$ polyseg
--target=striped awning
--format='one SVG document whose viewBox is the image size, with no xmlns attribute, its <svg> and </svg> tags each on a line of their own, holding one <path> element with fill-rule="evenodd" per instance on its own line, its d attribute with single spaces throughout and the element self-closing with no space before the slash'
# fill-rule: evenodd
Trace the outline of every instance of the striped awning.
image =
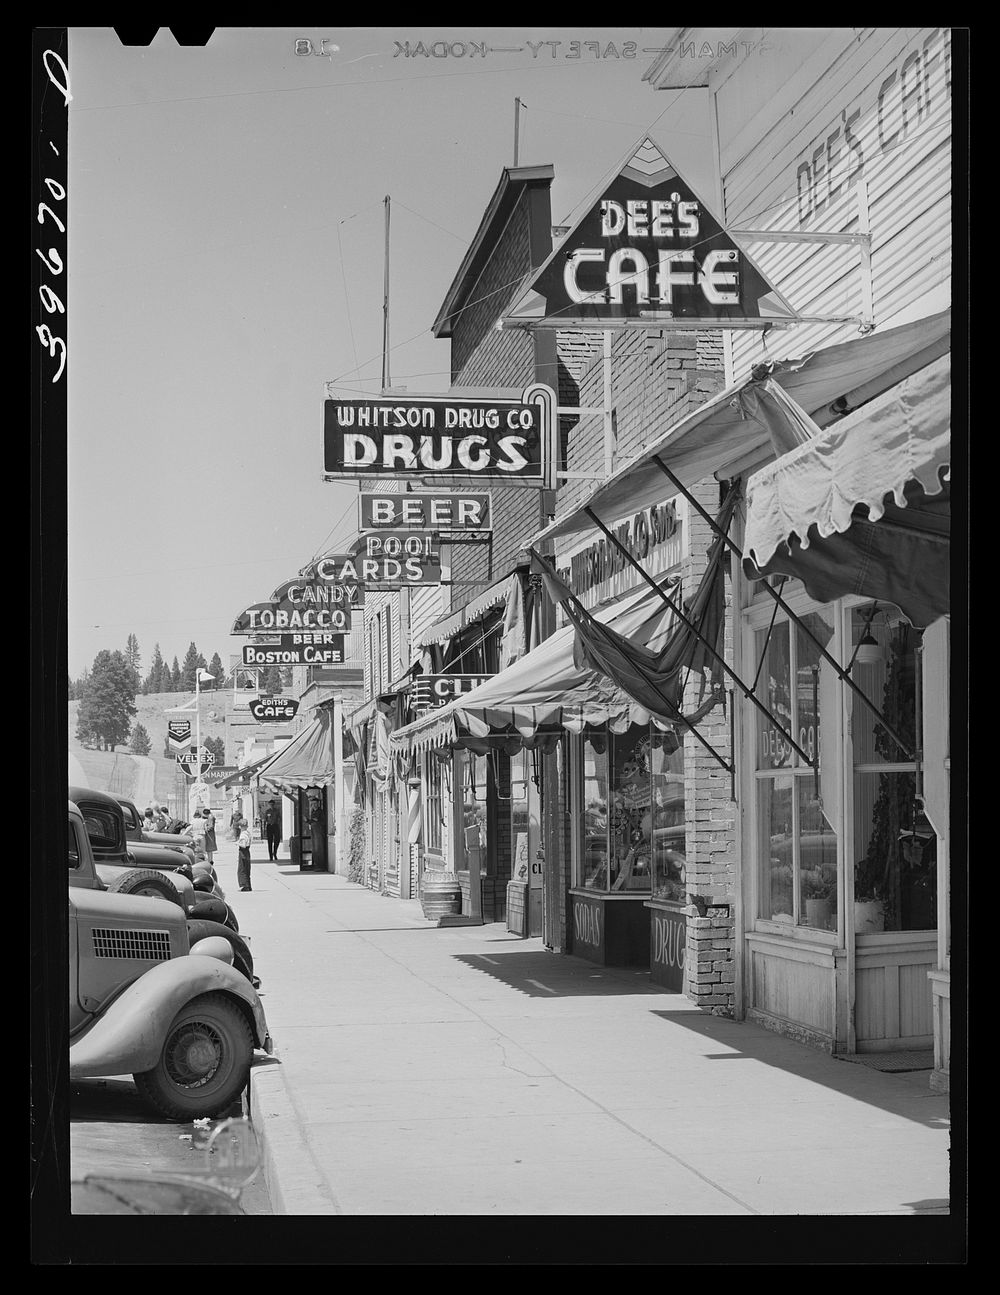
<svg viewBox="0 0 1000 1295">
<path fill-rule="evenodd" d="M 566 731 L 579 733 L 588 727 L 608 726 L 613 732 L 625 732 L 632 723 L 656 723 L 663 728 L 671 727 L 670 718 L 655 715 L 631 699 L 603 674 L 575 663 L 576 629 L 567 625 L 487 682 L 445 706 L 390 734 L 390 751 L 407 756 L 454 745 L 480 751 L 495 745 L 530 745 Z M 654 648 L 664 645 L 674 628 L 675 617 L 654 589 L 645 586 L 594 612 L 595 616 L 632 640 Z"/>
<path fill-rule="evenodd" d="M 851 593 L 895 604 L 916 627 L 924 627 L 950 610 L 950 357 L 946 354 L 751 477 L 747 483 L 747 513 L 744 568 L 751 579 L 782 573 L 800 578 L 809 594 L 823 603 Z"/>
<path fill-rule="evenodd" d="M 261 790 L 291 794 L 299 790 L 329 786 L 334 782 L 334 761 L 332 715 L 328 709 L 322 709 L 315 720 L 305 728 L 287 745 L 276 756 L 258 776 L 258 784 Z"/>
</svg>

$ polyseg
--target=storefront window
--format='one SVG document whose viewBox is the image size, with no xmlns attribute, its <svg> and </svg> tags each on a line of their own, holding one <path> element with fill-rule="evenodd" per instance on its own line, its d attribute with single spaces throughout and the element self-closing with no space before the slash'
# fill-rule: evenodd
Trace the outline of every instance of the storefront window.
<svg viewBox="0 0 1000 1295">
<path fill-rule="evenodd" d="M 425 757 L 424 798 L 425 828 L 425 841 L 427 850 L 441 853 L 443 845 L 442 778 L 442 765 L 435 755 L 431 754 Z"/>
<path fill-rule="evenodd" d="M 511 839 L 512 862 L 511 877 L 520 882 L 529 882 L 532 856 L 530 837 L 531 833 L 528 781 L 532 774 L 531 758 L 529 752 L 522 748 L 511 756 L 509 769 L 510 787 Z"/>
<path fill-rule="evenodd" d="M 917 800 L 916 768 L 867 707 L 855 703 L 853 710 L 854 791 L 854 893 L 858 932 L 933 930 L 936 926 L 936 837 Z M 920 733 L 917 672 L 920 635 L 894 611 L 869 604 L 852 610 L 852 642 L 857 643 L 867 636 L 866 650 L 856 655 L 853 677 L 880 710 L 888 724 L 913 753 Z"/>
<path fill-rule="evenodd" d="M 465 856 L 462 869 L 469 869 L 472 864 L 482 865 L 486 858 L 487 836 L 487 756 L 466 752 L 463 756 L 463 839 Z"/>
<path fill-rule="evenodd" d="M 761 694 L 770 714 L 757 713 L 758 829 L 759 833 L 758 916 L 763 919 L 819 930 L 836 930 L 838 914 L 837 855 L 833 787 L 836 777 L 836 760 L 824 755 L 821 731 L 821 709 L 834 678 L 813 637 L 825 647 L 833 636 L 832 610 L 802 617 L 803 628 L 782 620 L 757 634 L 757 653 L 763 653 Z M 801 755 L 780 731 L 778 725 L 793 736 Z"/>
<path fill-rule="evenodd" d="M 625 734 L 596 735 L 583 741 L 583 836 L 580 884 L 587 888 L 618 893 L 654 893 L 664 898 L 684 898 L 684 798 L 682 745 L 672 732 L 662 733 L 650 726 L 632 726 Z"/>
</svg>

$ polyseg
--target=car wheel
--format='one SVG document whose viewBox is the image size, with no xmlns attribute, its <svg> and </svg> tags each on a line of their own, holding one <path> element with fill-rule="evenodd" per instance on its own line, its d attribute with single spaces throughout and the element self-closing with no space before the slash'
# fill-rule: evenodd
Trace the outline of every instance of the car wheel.
<svg viewBox="0 0 1000 1295">
<path fill-rule="evenodd" d="M 132 1076 L 141 1095 L 151 1105 L 169 1118 L 183 1120 L 221 1115 L 231 1107 L 246 1086 L 253 1049 L 250 1028 L 241 1010 L 223 995 L 211 993 L 195 998 L 180 1010 L 168 1029 L 159 1061 L 153 1069 Z"/>
<path fill-rule="evenodd" d="M 166 876 L 152 869 L 130 869 L 124 871 L 113 879 L 109 886 L 109 890 L 114 893 L 137 896 L 152 896 L 165 899 L 183 906 L 183 899 L 178 889 Z"/>
<path fill-rule="evenodd" d="M 215 921 L 193 918 L 187 921 L 189 944 L 193 945 L 210 936 L 221 936 L 227 939 L 233 950 L 234 960 L 233 967 L 248 980 L 252 982 L 254 971 L 253 959 L 249 948 L 244 939 L 227 925 Z"/>
</svg>

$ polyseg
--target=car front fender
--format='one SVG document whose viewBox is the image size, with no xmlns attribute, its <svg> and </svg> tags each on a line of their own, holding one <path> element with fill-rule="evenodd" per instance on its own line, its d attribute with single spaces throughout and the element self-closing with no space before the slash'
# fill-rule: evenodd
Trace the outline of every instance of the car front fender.
<svg viewBox="0 0 1000 1295">
<path fill-rule="evenodd" d="M 180 1009 L 192 999 L 205 993 L 222 992 L 243 1002 L 249 1010 L 255 1046 L 271 1052 L 271 1042 L 259 996 L 246 978 L 227 964 L 207 955 L 190 954 L 156 965 L 134 982 L 70 1043 L 70 1078 L 140 1073 L 153 1068 L 159 1060 L 167 1030 Z"/>
</svg>

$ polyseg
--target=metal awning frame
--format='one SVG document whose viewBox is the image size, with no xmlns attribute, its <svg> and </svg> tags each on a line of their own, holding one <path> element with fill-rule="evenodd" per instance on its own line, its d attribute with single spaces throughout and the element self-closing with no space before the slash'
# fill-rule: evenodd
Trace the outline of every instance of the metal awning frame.
<svg viewBox="0 0 1000 1295">
<path fill-rule="evenodd" d="M 656 592 L 693 634 L 730 679 L 731 678 L 746 698 L 768 717 L 782 736 L 810 767 L 818 768 L 818 755 L 811 759 L 776 717 L 755 694 L 752 687 L 747 685 L 686 616 L 669 598 L 665 592 L 640 565 L 629 551 L 588 505 L 583 510 L 619 550 L 629 563 Z M 711 518 L 713 531 L 728 542 L 728 535 Z M 722 757 L 713 752 L 721 764 L 733 775 L 735 766 L 724 761 Z M 691 498 L 684 489 L 685 497 Z"/>
<path fill-rule="evenodd" d="M 761 583 L 766 592 L 819 651 L 824 660 L 832 667 L 840 679 L 873 715 L 881 726 L 908 760 L 916 761 L 917 757 L 889 724 L 880 710 L 850 676 L 850 665 L 846 669 L 830 654 L 806 625 L 803 620 L 787 603 L 765 578 Z M 651 460 L 723 541 L 733 554 L 742 562 L 743 554 L 740 548 L 701 505 L 658 454 L 653 454 Z M 818 755 L 811 761 L 750 689 L 726 666 L 726 670 L 736 679 L 745 696 L 772 719 L 778 729 L 810 766 L 818 770 Z M 598 520 L 589 507 L 586 511 L 594 521 Z M 598 522 L 613 541 L 611 532 Z"/>
<path fill-rule="evenodd" d="M 724 758 L 698 729 L 662 691 L 653 678 L 636 661 L 636 667 L 645 680 L 653 689 L 664 704 L 666 714 L 689 730 L 721 766 L 732 776 L 735 771 L 735 766 Z M 662 589 L 643 572 L 644 576 L 656 590 L 668 607 L 693 629 Z M 532 549 L 532 555 L 555 575 L 555 570 L 548 559 Z M 571 595 L 577 606 L 584 610 L 575 595 Z M 699 633 L 698 638 L 704 642 Z M 599 521 L 598 525 L 605 529 Z"/>
</svg>

